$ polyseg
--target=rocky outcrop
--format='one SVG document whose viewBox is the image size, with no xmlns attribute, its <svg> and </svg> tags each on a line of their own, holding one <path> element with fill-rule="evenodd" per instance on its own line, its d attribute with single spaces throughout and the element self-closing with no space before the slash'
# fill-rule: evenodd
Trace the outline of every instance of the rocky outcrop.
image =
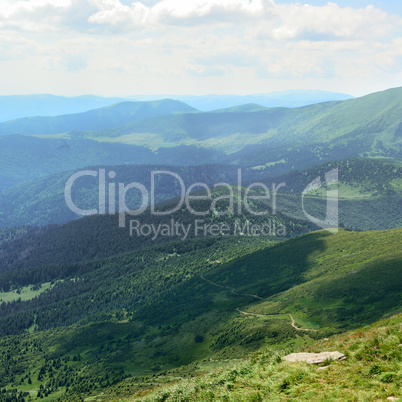
<svg viewBox="0 0 402 402">
<path fill-rule="evenodd" d="M 320 364 L 328 360 L 344 360 L 346 359 L 345 355 L 336 351 L 334 352 L 309 353 L 294 353 L 287 355 L 282 359 L 289 362 L 296 362 L 300 361 L 305 362 L 312 364 Z"/>
</svg>

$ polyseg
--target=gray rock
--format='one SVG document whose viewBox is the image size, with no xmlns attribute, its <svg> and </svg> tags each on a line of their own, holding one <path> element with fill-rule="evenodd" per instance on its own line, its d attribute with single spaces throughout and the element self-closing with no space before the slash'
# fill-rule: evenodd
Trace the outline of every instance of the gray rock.
<svg viewBox="0 0 402 402">
<path fill-rule="evenodd" d="M 283 360 L 291 362 L 295 362 L 300 361 L 309 363 L 314 364 L 320 364 L 328 359 L 337 360 L 344 360 L 346 359 L 345 355 L 336 351 L 334 352 L 309 353 L 293 353 L 288 355 L 283 358 Z"/>
</svg>

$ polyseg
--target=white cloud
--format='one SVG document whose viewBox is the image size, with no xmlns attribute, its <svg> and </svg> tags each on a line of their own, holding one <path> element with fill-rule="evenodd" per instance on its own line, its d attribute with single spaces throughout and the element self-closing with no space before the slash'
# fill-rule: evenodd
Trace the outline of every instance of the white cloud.
<svg viewBox="0 0 402 402">
<path fill-rule="evenodd" d="M 99 10 L 87 19 L 91 24 L 118 26 L 125 29 L 172 26 L 178 28 L 182 26 L 191 27 L 208 24 L 217 27 L 223 25 L 231 25 L 234 30 L 240 26 L 250 25 L 250 19 L 253 23 L 252 29 L 256 37 L 283 40 L 305 39 L 316 40 L 339 38 L 362 37 L 382 37 L 402 27 L 401 17 L 389 15 L 380 9 L 370 5 L 365 8 L 357 9 L 350 7 L 341 7 L 334 3 L 329 3 L 320 7 L 297 3 L 281 4 L 275 4 L 273 0 L 163 0 L 152 6 L 147 6 L 140 2 L 135 2 L 130 6 L 124 5 L 118 0 L 88 0 Z"/>
<path fill-rule="evenodd" d="M 319 40 L 324 38 L 381 37 L 402 27 L 401 17 L 392 16 L 373 6 L 368 6 L 362 9 L 343 8 L 332 2 L 319 7 L 298 3 L 276 4 L 271 0 L 162 0 L 150 7 L 137 0 L 130 5 L 122 4 L 120 0 L 0 0 L 0 29 L 12 28 L 24 31 L 37 31 L 42 32 L 69 29 L 92 32 L 95 28 L 97 33 L 110 32 L 110 27 L 114 28 L 113 32 L 125 31 L 141 28 L 145 30 L 164 29 L 170 26 L 178 29 L 182 26 L 191 27 L 208 24 L 214 29 L 223 25 L 230 26 L 234 29 L 247 25 L 255 38 L 284 40 L 304 39 Z"/>
<path fill-rule="evenodd" d="M 72 4 L 72 0 L 33 0 L 23 1 L 19 0 L 15 1 L 5 0 L 0 0 L 0 29 L 11 28 L 23 31 L 31 31 L 58 30 L 57 24 L 60 22 L 60 18 L 65 12 L 71 8 Z"/>
<path fill-rule="evenodd" d="M 196 76 L 201 77 L 210 77 L 215 76 L 220 77 L 224 76 L 229 73 L 227 68 L 217 67 L 208 67 L 201 65 L 190 65 L 188 68 L 189 73 Z"/>
<path fill-rule="evenodd" d="M 386 46 L 381 46 L 382 51 L 376 55 L 376 62 L 380 68 L 389 71 L 401 71 L 402 61 L 402 38 L 396 38 L 390 45 Z"/>
<path fill-rule="evenodd" d="M 249 18 L 255 18 L 264 16 L 266 12 L 274 7 L 273 1 L 265 0 L 192 0 L 183 1 L 179 0 L 164 0 L 152 7 L 152 13 L 163 23 L 168 23 L 172 24 L 187 20 L 192 23 L 203 22 L 206 20 L 219 20 L 222 22 L 233 22 L 234 19 L 239 23 L 238 17 Z"/>
<path fill-rule="evenodd" d="M 131 29 L 152 27 L 175 26 L 192 26 L 202 24 L 226 24 L 239 23 L 243 24 L 252 19 L 260 19 L 276 6 L 272 0 L 185 0 L 163 0 L 152 6 L 147 6 L 140 2 L 135 2 L 130 6 L 124 5 L 118 0 L 89 0 L 98 7 L 98 12 L 90 16 L 88 22 L 95 24 L 102 24 L 115 26 L 119 24 L 122 29 Z"/>
<path fill-rule="evenodd" d="M 94 14 L 88 17 L 88 22 L 92 24 L 109 24 L 113 25 L 122 24 L 128 24 L 134 27 L 139 25 L 144 26 L 149 18 L 150 12 L 150 8 L 140 3 L 134 3 L 131 7 L 121 4 L 119 0 L 88 0 L 99 10 Z"/>
<path fill-rule="evenodd" d="M 306 38 L 322 40 L 322 38 L 351 38 L 362 37 L 366 38 L 373 37 L 381 37 L 387 34 L 400 24 L 400 19 L 390 16 L 385 12 L 370 5 L 363 9 L 354 9 L 350 7 L 342 8 L 334 3 L 328 3 L 327 5 L 319 7 L 308 5 L 292 4 L 282 5 L 277 8 L 279 18 L 282 22 L 280 26 L 274 29 L 272 32 L 273 37 L 277 39 L 285 39 Z"/>
<path fill-rule="evenodd" d="M 402 67 L 401 50 L 402 17 L 388 14 L 372 6 L 356 9 L 331 3 L 319 7 L 297 3 L 277 4 L 272 0 L 155 0 L 134 1 L 120 0 L 0 0 L 0 73 L 8 60 L 7 71 L 30 70 L 34 64 L 45 74 L 70 74 L 71 78 L 81 76 L 111 77 L 133 82 L 137 85 L 181 86 L 189 88 L 196 83 L 203 91 L 208 82 L 214 92 L 220 86 L 227 88 L 252 85 L 260 92 L 262 83 L 272 79 L 291 80 L 307 83 L 309 78 L 320 80 L 338 78 L 352 81 L 358 77 L 378 79 L 382 72 L 393 74 Z"/>
</svg>

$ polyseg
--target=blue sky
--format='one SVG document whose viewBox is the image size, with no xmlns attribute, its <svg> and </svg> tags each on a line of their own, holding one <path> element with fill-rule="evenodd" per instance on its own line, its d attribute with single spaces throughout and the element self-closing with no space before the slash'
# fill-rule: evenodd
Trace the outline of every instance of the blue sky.
<svg viewBox="0 0 402 402">
<path fill-rule="evenodd" d="M 107 96 L 126 96 L 138 94 L 245 94 L 297 89 L 317 89 L 349 93 L 356 96 L 402 85 L 402 5 L 396 1 L 326 1 L 313 0 L 298 2 L 279 0 L 150 0 L 137 1 L 121 0 L 0 0 L 0 72 L 5 78 L 0 89 L 0 94 L 51 93 L 64 95 L 95 94 Z"/>
<path fill-rule="evenodd" d="M 339 1 L 332 1 L 342 7 L 364 8 L 369 5 L 373 5 L 389 13 L 394 13 L 402 15 L 402 2 L 399 0 L 391 0 L 385 1 L 375 0 L 371 1 L 361 0 L 354 0 L 352 1 L 343 0 Z M 306 3 L 316 6 L 322 6 L 328 3 L 328 1 L 318 0 L 310 0 L 308 1 L 298 1 L 303 4 Z M 279 4 L 284 4 L 289 3 L 289 1 L 283 0 L 277 0 L 276 3 Z"/>
</svg>

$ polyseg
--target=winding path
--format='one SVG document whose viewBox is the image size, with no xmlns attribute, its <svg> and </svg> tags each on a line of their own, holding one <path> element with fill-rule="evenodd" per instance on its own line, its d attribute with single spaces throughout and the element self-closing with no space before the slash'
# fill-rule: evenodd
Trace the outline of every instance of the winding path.
<svg viewBox="0 0 402 402">
<path fill-rule="evenodd" d="M 236 311 L 244 315 L 250 315 L 260 317 L 275 317 L 282 316 L 286 315 L 290 317 L 291 321 L 291 325 L 295 330 L 300 331 L 311 331 L 316 332 L 318 331 L 314 329 L 300 328 L 296 326 L 295 321 L 293 317 L 290 313 L 282 314 L 262 314 L 252 313 L 244 311 L 239 308 L 236 308 Z M 246 296 L 255 298 L 261 300 L 263 300 L 263 298 L 258 296 L 258 295 L 251 294 L 237 293 L 234 288 L 217 284 L 207 279 L 201 274 L 201 278 L 205 281 L 214 286 L 225 289 L 229 289 L 230 290 L 232 294 L 240 296 Z"/>
<path fill-rule="evenodd" d="M 238 308 L 235 310 L 242 314 L 247 315 L 251 315 L 261 317 L 276 317 L 286 315 L 290 317 L 291 321 L 291 325 L 295 330 L 302 331 L 312 331 L 316 332 L 318 331 L 314 329 L 300 328 L 295 325 L 295 321 L 293 317 L 290 313 L 282 314 L 270 314 L 272 315 L 267 314 L 263 314 L 251 313 L 240 310 L 240 308 Z"/>
</svg>

